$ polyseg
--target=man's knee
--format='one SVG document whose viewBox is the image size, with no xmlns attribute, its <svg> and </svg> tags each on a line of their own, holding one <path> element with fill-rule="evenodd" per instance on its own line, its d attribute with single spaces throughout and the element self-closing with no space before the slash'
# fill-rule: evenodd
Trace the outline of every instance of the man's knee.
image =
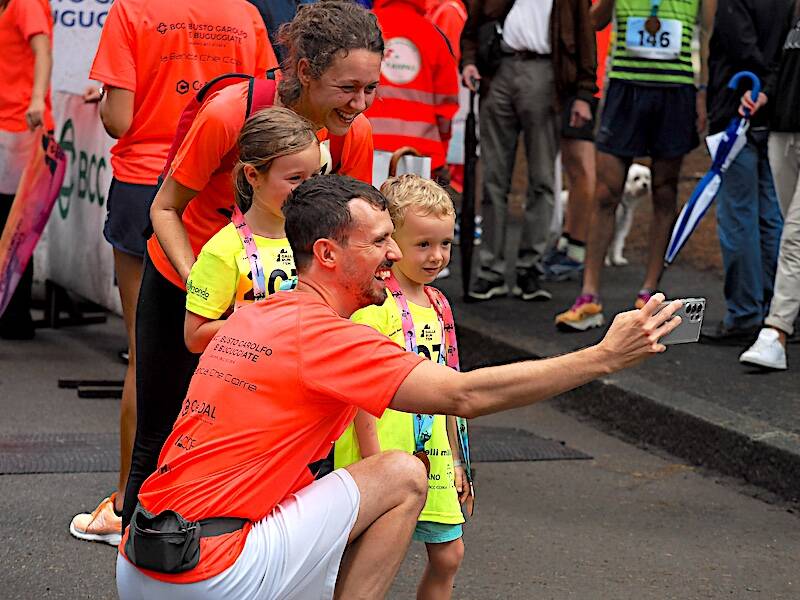
<svg viewBox="0 0 800 600">
<path fill-rule="evenodd" d="M 381 453 L 381 467 L 387 473 L 391 473 L 393 484 L 406 491 L 408 496 L 418 499 L 424 505 L 427 496 L 428 484 L 427 472 L 421 460 L 409 453 L 397 450 Z"/>
</svg>

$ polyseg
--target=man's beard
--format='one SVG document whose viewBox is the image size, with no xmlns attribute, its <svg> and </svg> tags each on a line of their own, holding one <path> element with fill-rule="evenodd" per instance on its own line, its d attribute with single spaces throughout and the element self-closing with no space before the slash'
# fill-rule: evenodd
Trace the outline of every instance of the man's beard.
<svg viewBox="0 0 800 600">
<path fill-rule="evenodd" d="M 385 301 L 387 297 L 386 287 L 383 287 L 377 290 L 371 283 L 360 290 L 360 295 L 359 302 L 362 306 L 375 305 L 382 305 Z"/>
</svg>

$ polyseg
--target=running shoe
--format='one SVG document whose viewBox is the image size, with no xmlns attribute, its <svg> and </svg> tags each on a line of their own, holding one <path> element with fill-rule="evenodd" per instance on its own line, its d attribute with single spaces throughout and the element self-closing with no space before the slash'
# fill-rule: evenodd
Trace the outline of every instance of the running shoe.
<svg viewBox="0 0 800 600">
<path fill-rule="evenodd" d="M 468 292 L 468 296 L 475 300 L 488 300 L 494 297 L 499 297 L 506 296 L 509 290 L 506 284 L 502 282 L 492 282 L 482 278 L 478 278 L 473 286 Z"/>
<path fill-rule="evenodd" d="M 584 268 L 584 264 L 569 257 L 566 251 L 554 251 L 543 260 L 544 276 L 545 281 L 557 282 L 566 281 L 573 278 L 579 278 Z"/>
<path fill-rule="evenodd" d="M 552 298 L 552 294 L 547 290 L 541 287 L 539 281 L 539 277 L 537 273 L 532 270 L 527 272 L 517 273 L 516 284 L 512 290 L 512 293 L 523 300 L 543 301 L 547 301 Z"/>
<path fill-rule="evenodd" d="M 651 290 L 644 288 L 638 292 L 636 300 L 634 305 L 636 310 L 643 308 L 645 305 L 656 292 L 655 290 Z"/>
<path fill-rule="evenodd" d="M 602 326 L 605 322 L 599 297 L 592 294 L 582 294 L 576 300 L 572 307 L 568 310 L 558 315 L 555 320 L 556 327 L 562 331 L 585 331 L 589 329 Z"/>
<path fill-rule="evenodd" d="M 104 499 L 92 513 L 82 513 L 75 516 L 70 525 L 70 533 L 76 538 L 88 541 L 102 542 L 114 546 L 118 546 L 121 540 L 122 526 L 122 519 L 114 512 L 114 500 L 116 496 L 116 492 L 109 497 Z"/>
</svg>

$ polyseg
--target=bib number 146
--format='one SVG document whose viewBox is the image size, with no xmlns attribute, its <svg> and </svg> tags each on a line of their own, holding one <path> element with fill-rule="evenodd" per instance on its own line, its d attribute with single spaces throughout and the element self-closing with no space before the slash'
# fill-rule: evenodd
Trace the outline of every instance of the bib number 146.
<svg viewBox="0 0 800 600">
<path fill-rule="evenodd" d="M 682 29 L 682 23 L 675 19 L 660 19 L 660 29 L 654 33 L 648 32 L 645 26 L 646 18 L 630 17 L 627 22 L 626 39 L 627 54 L 634 57 L 658 60 L 674 60 L 680 56 Z"/>
</svg>

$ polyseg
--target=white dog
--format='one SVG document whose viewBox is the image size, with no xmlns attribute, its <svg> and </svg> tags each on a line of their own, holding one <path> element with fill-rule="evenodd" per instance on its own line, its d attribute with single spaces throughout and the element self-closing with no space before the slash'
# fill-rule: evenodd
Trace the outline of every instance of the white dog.
<svg viewBox="0 0 800 600">
<path fill-rule="evenodd" d="M 623 257 L 625 240 L 632 226 L 634 210 L 642 199 L 651 195 L 651 173 L 649 167 L 633 162 L 628 171 L 622 198 L 616 210 L 615 221 L 615 232 L 605 260 L 606 266 L 620 266 L 627 265 L 629 261 Z M 556 208 L 551 229 L 554 238 L 561 234 L 569 191 L 564 189 L 560 195 L 559 204 Z"/>
<path fill-rule="evenodd" d="M 614 236 L 605 259 L 606 266 L 620 266 L 627 265 L 629 261 L 623 256 L 624 245 L 631 228 L 635 209 L 642 199 L 651 195 L 652 189 L 650 168 L 634 162 L 629 168 L 621 200 L 616 210 Z"/>
</svg>

